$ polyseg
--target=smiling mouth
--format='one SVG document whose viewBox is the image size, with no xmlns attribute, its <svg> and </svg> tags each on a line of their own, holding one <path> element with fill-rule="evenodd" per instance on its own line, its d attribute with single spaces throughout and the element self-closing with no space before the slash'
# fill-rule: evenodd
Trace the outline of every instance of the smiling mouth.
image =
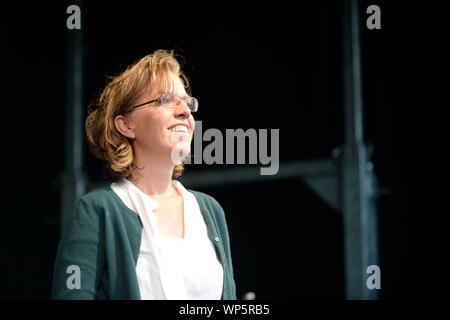
<svg viewBox="0 0 450 320">
<path fill-rule="evenodd" d="M 179 125 L 172 127 L 167 130 L 169 130 L 173 132 L 179 132 L 188 134 L 188 130 L 186 126 L 182 125 Z"/>
</svg>

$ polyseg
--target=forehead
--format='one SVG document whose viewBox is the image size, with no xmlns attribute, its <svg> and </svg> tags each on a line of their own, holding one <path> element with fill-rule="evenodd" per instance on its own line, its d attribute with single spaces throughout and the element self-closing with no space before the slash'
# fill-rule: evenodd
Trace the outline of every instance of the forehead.
<svg viewBox="0 0 450 320">
<path fill-rule="evenodd" d="M 181 79 L 176 75 L 170 72 L 167 76 L 163 77 L 162 76 L 156 79 L 151 83 L 149 85 L 148 90 L 149 94 L 154 95 L 160 94 L 162 93 L 171 92 L 175 93 L 179 95 L 186 95 L 185 88 Z"/>
</svg>

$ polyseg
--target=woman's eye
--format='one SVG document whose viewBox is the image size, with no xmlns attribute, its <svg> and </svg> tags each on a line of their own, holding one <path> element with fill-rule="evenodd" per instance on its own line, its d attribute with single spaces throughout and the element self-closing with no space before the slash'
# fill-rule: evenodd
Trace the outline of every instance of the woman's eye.
<svg viewBox="0 0 450 320">
<path fill-rule="evenodd" d="M 166 98 L 162 98 L 161 101 L 162 104 L 169 104 L 170 103 L 170 99 Z"/>
</svg>

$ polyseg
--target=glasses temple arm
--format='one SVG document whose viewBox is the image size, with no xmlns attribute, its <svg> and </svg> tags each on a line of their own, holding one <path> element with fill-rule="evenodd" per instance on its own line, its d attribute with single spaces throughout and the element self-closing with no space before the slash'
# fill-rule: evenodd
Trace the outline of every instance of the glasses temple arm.
<svg viewBox="0 0 450 320">
<path fill-rule="evenodd" d="M 156 99 L 149 101 L 143 103 L 133 107 L 129 110 L 124 113 L 126 114 L 134 110 L 135 109 L 144 105 L 152 103 L 160 100 L 160 98 L 159 98 L 157 99 Z"/>
</svg>

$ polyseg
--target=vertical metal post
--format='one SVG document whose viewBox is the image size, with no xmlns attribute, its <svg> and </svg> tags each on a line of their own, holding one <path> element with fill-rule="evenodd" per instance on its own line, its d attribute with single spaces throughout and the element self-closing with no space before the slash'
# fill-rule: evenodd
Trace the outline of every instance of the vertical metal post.
<svg viewBox="0 0 450 320">
<path fill-rule="evenodd" d="M 377 235 L 376 218 L 375 195 L 376 181 L 369 158 L 368 152 L 363 140 L 363 113 L 362 100 L 359 28 L 357 0 L 343 0 L 344 78 L 345 139 L 342 161 L 342 205 L 344 221 L 344 236 L 346 283 L 346 299 L 378 299 L 378 293 L 376 289 L 369 290 L 367 283 L 368 276 L 367 269 L 370 265 L 378 265 Z"/>
<path fill-rule="evenodd" d="M 325 6 L 320 8 L 319 45 L 318 70 L 316 89 L 317 87 L 316 98 L 316 104 L 314 109 L 315 115 L 315 130 L 314 134 L 315 138 L 315 151 L 317 155 L 323 152 L 328 142 L 329 130 L 328 106 L 327 108 L 328 98 L 328 66 L 329 62 L 328 37 L 328 8 Z"/>
<path fill-rule="evenodd" d="M 84 91 L 83 83 L 84 78 L 84 52 L 83 25 L 79 30 L 67 30 L 67 43 L 66 84 L 65 123 L 65 153 L 64 172 L 62 177 L 61 200 L 61 210 L 60 223 L 62 228 L 64 226 L 68 216 L 73 209 L 75 202 L 85 193 L 85 178 L 83 168 L 84 157 L 83 150 L 83 141 Z M 82 9 L 82 1 L 75 0 L 71 3 L 77 5 Z"/>
</svg>

